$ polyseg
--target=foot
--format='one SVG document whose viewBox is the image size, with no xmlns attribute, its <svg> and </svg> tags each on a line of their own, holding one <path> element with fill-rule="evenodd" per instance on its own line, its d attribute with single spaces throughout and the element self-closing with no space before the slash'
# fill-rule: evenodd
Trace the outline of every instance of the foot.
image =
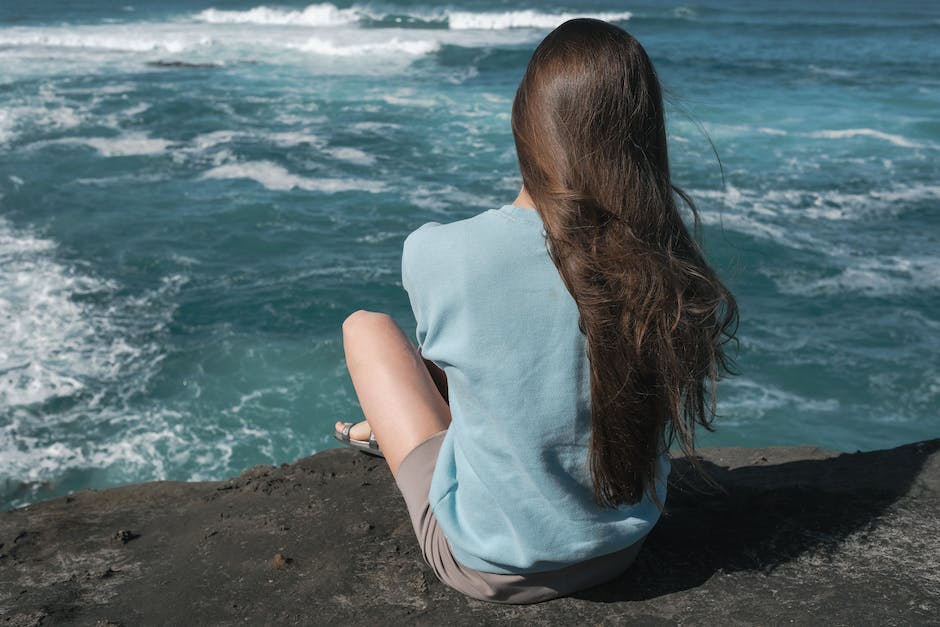
<svg viewBox="0 0 940 627">
<path fill-rule="evenodd" d="M 385 457 L 373 435 L 371 429 L 366 421 L 362 422 L 355 424 L 347 422 L 336 422 L 334 429 L 334 438 L 350 447 L 375 456 Z"/>
<path fill-rule="evenodd" d="M 349 436 L 351 440 L 357 440 L 364 443 L 368 442 L 371 433 L 371 429 L 367 421 L 361 421 L 361 422 L 354 424 L 349 431 Z M 339 421 L 335 423 L 335 428 L 336 432 L 341 433 L 347 423 L 345 422 Z"/>
</svg>

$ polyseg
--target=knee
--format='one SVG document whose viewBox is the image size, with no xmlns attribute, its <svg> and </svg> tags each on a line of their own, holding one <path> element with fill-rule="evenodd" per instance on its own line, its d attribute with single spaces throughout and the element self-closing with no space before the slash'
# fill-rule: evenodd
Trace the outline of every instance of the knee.
<svg viewBox="0 0 940 627">
<path fill-rule="evenodd" d="M 342 327 L 344 339 L 348 339 L 354 337 L 363 335 L 369 332 L 392 323 L 392 318 L 387 314 L 362 310 L 358 310 L 347 317 L 343 323 Z"/>
</svg>

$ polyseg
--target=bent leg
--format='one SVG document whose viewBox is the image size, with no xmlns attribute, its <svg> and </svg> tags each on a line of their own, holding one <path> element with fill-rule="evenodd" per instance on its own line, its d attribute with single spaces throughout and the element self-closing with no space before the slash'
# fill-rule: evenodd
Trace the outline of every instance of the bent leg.
<svg viewBox="0 0 940 627">
<path fill-rule="evenodd" d="M 343 335 L 347 366 L 362 409 L 393 474 L 397 476 L 398 466 L 407 454 L 429 437 L 449 427 L 451 419 L 450 409 L 438 389 L 420 355 L 391 317 L 386 314 L 358 311 L 348 317 L 343 325 Z"/>
</svg>

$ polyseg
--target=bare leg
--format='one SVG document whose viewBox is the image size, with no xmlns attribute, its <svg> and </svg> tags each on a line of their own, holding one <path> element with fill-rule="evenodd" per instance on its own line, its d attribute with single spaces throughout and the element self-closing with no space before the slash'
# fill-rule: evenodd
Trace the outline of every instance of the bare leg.
<svg viewBox="0 0 940 627">
<path fill-rule="evenodd" d="M 342 326 L 347 366 L 363 412 L 382 450 L 393 474 L 397 476 L 398 466 L 407 454 L 427 438 L 449 427 L 451 419 L 450 410 L 418 352 L 389 315 L 358 310 L 348 317 Z M 358 440 L 361 436 L 353 430 L 350 434 Z"/>
</svg>

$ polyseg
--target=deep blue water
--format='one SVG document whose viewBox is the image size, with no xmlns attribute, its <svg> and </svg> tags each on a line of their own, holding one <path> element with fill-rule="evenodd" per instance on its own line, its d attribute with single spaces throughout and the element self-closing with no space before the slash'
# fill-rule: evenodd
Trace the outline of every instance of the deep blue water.
<svg viewBox="0 0 940 627">
<path fill-rule="evenodd" d="M 705 247 L 741 302 L 739 377 L 722 383 L 718 428 L 702 444 L 759 445 L 808 443 L 839 450 L 879 448 L 940 435 L 940 8 L 936 3 L 752 2 L 481 2 L 441 5 L 401 1 L 327 4 L 188 1 L 62 3 L 48 0 L 0 3 L 0 506 L 7 507 L 78 489 L 153 479 L 219 479 L 258 463 L 283 463 L 331 446 L 331 422 L 359 415 L 342 359 L 339 324 L 356 307 L 390 311 L 406 329 L 414 325 L 399 276 L 400 246 L 407 233 L 426 221 L 459 219 L 513 200 L 519 184 L 509 125 L 510 101 L 532 48 L 566 14 L 599 15 L 626 27 L 646 45 L 670 94 L 670 145 L 676 182 L 692 193 L 703 213 Z"/>
</svg>

